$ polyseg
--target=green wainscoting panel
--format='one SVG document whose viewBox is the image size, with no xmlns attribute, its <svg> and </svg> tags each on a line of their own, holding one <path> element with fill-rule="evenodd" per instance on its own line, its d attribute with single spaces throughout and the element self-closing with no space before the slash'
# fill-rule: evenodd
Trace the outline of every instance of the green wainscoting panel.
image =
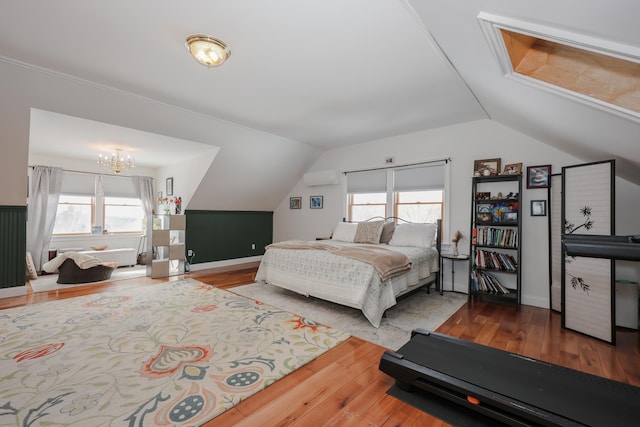
<svg viewBox="0 0 640 427">
<path fill-rule="evenodd" d="M 200 210 L 186 210 L 186 234 L 185 238 L 187 250 L 192 249 L 195 253 L 194 264 L 264 255 L 264 247 L 272 242 L 273 236 L 273 212 L 257 211 L 222 211 Z M 254 244 L 256 249 L 251 249 Z"/>
<path fill-rule="evenodd" d="M 26 271 L 26 228 L 27 210 L 26 206 L 0 206 L 0 288 L 7 288 L 25 285 Z"/>
</svg>

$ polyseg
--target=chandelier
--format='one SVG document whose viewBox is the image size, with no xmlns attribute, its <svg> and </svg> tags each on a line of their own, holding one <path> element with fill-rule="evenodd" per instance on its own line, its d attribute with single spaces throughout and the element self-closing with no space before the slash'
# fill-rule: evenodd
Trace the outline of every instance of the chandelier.
<svg viewBox="0 0 640 427">
<path fill-rule="evenodd" d="M 135 159 L 128 155 L 125 159 L 121 154 L 121 150 L 116 148 L 116 153 L 112 153 L 110 157 L 106 155 L 99 154 L 99 158 L 97 162 L 99 166 L 108 169 L 112 170 L 116 174 L 120 174 L 121 171 L 131 169 L 136 167 Z"/>
</svg>

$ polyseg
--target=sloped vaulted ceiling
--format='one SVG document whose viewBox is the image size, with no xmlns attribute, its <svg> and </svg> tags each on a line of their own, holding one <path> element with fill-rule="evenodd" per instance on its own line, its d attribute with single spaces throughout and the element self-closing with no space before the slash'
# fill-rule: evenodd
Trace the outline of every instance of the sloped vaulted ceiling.
<svg viewBox="0 0 640 427">
<path fill-rule="evenodd" d="M 428 2 L 410 0 L 414 9 L 492 119 L 564 151 L 586 161 L 594 161 L 616 158 L 616 173 L 640 185 L 640 121 L 620 116 L 586 104 L 534 85 L 528 85 L 504 75 L 483 34 L 477 17 L 482 11 L 601 39 L 604 43 L 608 41 L 628 45 L 636 49 L 640 48 L 640 25 L 636 24 L 640 12 L 640 2 L 621 0 L 607 2 L 572 0 L 560 2 L 545 0 L 533 2 L 515 2 L 507 0 L 458 0 L 454 2 Z"/>
<path fill-rule="evenodd" d="M 96 2 L 23 0 L 4 4 L 0 16 L 0 59 L 7 64 L 29 64 L 30 73 L 54 71 L 78 80 L 78 88 L 87 82 L 116 90 L 121 95 L 105 96 L 103 105 L 86 108 L 80 104 L 60 111 L 52 100 L 35 105 L 26 99 L 28 106 L 200 142 L 213 141 L 222 148 L 204 182 L 216 187 L 216 194 L 196 194 L 194 204 L 231 208 L 227 195 L 244 193 L 235 209 L 273 209 L 291 187 L 293 174 L 299 177 L 319 150 L 470 121 L 488 117 L 587 161 L 617 158 L 617 173 L 638 184 L 640 123 L 505 77 L 480 28 L 478 14 L 486 12 L 565 29 L 637 47 L 640 43 L 640 2 L 628 0 L 583 0 L 519 2 L 508 0 L 467 0 L 445 1 L 399 0 L 325 0 L 219 1 L 195 0 L 187 4 L 152 0 Z M 205 33 L 225 40 L 232 49 L 231 59 L 220 68 L 206 69 L 188 57 L 183 40 L 193 33 Z M 148 111 L 172 108 L 196 127 L 187 128 L 185 120 L 162 121 Z M 127 92 L 156 105 L 145 112 L 138 107 L 142 101 L 122 102 Z M 269 175 L 279 177 L 276 191 L 266 187 Z M 8 73 L 2 75 L 6 87 L 17 93 Z M 281 164 L 295 172 L 284 177 Z M 57 106 L 73 102 L 71 98 L 62 100 Z M 43 97 L 33 93 L 32 100 L 42 101 Z"/>
</svg>

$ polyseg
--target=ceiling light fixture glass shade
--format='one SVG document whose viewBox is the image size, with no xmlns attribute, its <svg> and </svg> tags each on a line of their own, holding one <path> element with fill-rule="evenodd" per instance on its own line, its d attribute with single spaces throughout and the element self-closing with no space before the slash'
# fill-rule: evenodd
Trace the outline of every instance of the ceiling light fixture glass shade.
<svg viewBox="0 0 640 427">
<path fill-rule="evenodd" d="M 208 67 L 216 67 L 222 65 L 231 54 L 230 48 L 222 41 L 205 35 L 192 35 L 186 39 L 185 44 L 192 56 L 200 63 Z"/>
<path fill-rule="evenodd" d="M 136 167 L 135 159 L 128 155 L 125 159 L 121 153 L 122 150 L 116 148 L 116 153 L 112 153 L 110 156 L 99 154 L 98 165 L 106 169 L 110 169 L 116 174 L 120 174 L 121 171 L 131 169 Z"/>
</svg>

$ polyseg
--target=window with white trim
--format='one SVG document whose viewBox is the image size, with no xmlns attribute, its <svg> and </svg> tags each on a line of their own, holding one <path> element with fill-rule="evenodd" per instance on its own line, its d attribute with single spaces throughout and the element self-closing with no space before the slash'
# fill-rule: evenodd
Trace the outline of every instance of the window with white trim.
<svg viewBox="0 0 640 427">
<path fill-rule="evenodd" d="M 109 176 L 101 176 L 87 173 L 64 171 L 62 178 L 62 186 L 53 233 L 54 235 L 73 234 L 90 234 L 93 226 L 98 226 L 111 233 L 142 233 L 144 212 L 141 201 L 137 198 L 131 177 Z"/>
<path fill-rule="evenodd" d="M 104 224 L 103 229 L 113 233 L 130 232 L 141 232 L 144 215 L 141 200 L 134 198 L 112 197 L 104 197 Z"/>
<path fill-rule="evenodd" d="M 400 167 L 351 172 L 347 172 L 347 220 L 352 221 L 363 221 L 376 216 L 386 217 L 392 215 L 413 222 L 434 222 L 438 219 L 445 220 L 445 185 L 446 161 Z"/>
<path fill-rule="evenodd" d="M 94 198 L 90 196 L 74 195 L 61 194 L 58 203 L 55 224 L 52 234 L 80 234 L 91 233 L 91 227 L 93 223 L 94 213 Z"/>
</svg>

